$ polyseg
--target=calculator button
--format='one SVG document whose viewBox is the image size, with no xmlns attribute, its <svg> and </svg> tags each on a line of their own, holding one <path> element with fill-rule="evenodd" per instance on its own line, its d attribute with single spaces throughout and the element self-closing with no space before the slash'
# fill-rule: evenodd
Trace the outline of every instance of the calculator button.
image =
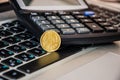
<svg viewBox="0 0 120 80">
<path fill-rule="evenodd" d="M 9 80 L 5 78 L 0 76 L 0 80 Z"/>
<path fill-rule="evenodd" d="M 9 71 L 4 73 L 3 75 L 12 79 L 17 79 L 21 78 L 25 76 L 26 75 L 22 73 L 15 70 L 11 70 Z"/>
<path fill-rule="evenodd" d="M 107 32 L 117 32 L 118 30 L 118 28 L 114 27 L 103 27 L 105 28 Z"/>
<path fill-rule="evenodd" d="M 77 15 L 76 18 L 79 19 L 88 19 L 88 17 L 83 15 Z"/>
<path fill-rule="evenodd" d="M 52 20 L 56 20 L 60 19 L 60 17 L 56 16 L 47 16 L 47 19 Z"/>
<path fill-rule="evenodd" d="M 69 28 L 71 27 L 67 24 L 57 24 L 56 27 L 59 28 Z"/>
<path fill-rule="evenodd" d="M 45 31 L 46 30 L 52 29 L 56 27 L 52 25 L 41 25 L 41 27 L 40 25 L 41 29 Z"/>
<path fill-rule="evenodd" d="M 46 52 L 44 50 L 36 48 L 32 49 L 27 52 L 30 53 L 34 55 L 39 56 L 46 54 Z"/>
<path fill-rule="evenodd" d="M 61 29 L 62 33 L 65 34 L 75 34 L 76 33 L 74 29 L 70 28 L 66 29 Z"/>
<path fill-rule="evenodd" d="M 75 15 L 83 15 L 85 13 L 82 11 L 73 11 L 72 14 Z"/>
<path fill-rule="evenodd" d="M 2 48 L 8 46 L 9 44 L 5 42 L 0 41 L 0 48 Z"/>
<path fill-rule="evenodd" d="M 76 28 L 77 32 L 81 34 L 84 33 L 89 33 L 91 31 L 87 28 Z"/>
<path fill-rule="evenodd" d="M 98 25 L 95 23 L 86 23 L 86 24 L 92 31 L 93 32 L 103 32 L 104 31 L 103 28 L 102 28 Z"/>
<path fill-rule="evenodd" d="M 106 20 L 101 18 L 97 19 L 93 19 L 97 22 L 106 22 Z"/>
<path fill-rule="evenodd" d="M 9 67 L 5 65 L 1 64 L 0 65 L 0 72 L 4 71 L 9 69 Z"/>
<path fill-rule="evenodd" d="M 69 19 L 71 20 L 67 20 L 65 21 L 69 24 L 75 23 L 79 23 L 79 21 L 75 19 Z"/>
<path fill-rule="evenodd" d="M 69 12 L 61 11 L 57 13 L 60 15 L 69 15 L 70 13 Z"/>
<path fill-rule="evenodd" d="M 8 59 L 2 61 L 2 63 L 3 63 L 12 67 L 14 67 L 18 65 L 22 64 L 22 61 L 12 58 L 8 58 Z"/>
<path fill-rule="evenodd" d="M 82 23 L 91 23 L 94 22 L 90 19 L 80 19 Z"/>
<path fill-rule="evenodd" d="M 12 44 L 22 41 L 20 39 L 13 37 L 9 37 L 4 39 L 3 40 L 11 44 Z"/>
<path fill-rule="evenodd" d="M 104 22 L 106 23 L 99 23 L 100 25 L 104 27 L 105 26 L 110 26 L 112 25 L 108 22 Z"/>
<path fill-rule="evenodd" d="M 47 25 L 51 23 L 47 20 L 41 20 L 43 21 L 38 20 L 37 22 L 36 20 L 36 24 L 39 26 L 42 25 Z"/>
<path fill-rule="evenodd" d="M 52 20 L 51 22 L 54 24 L 63 24 L 66 23 L 62 20 Z"/>
<path fill-rule="evenodd" d="M 0 57 L 5 58 L 13 55 L 14 53 L 12 51 L 4 50 L 6 49 L 1 49 L 0 52 Z"/>
<path fill-rule="evenodd" d="M 58 33 L 60 33 L 60 30 L 58 29 L 50 29 L 56 31 Z"/>
<path fill-rule="evenodd" d="M 34 22 L 40 20 L 46 20 L 45 17 L 41 16 L 32 16 L 31 18 Z"/>
<path fill-rule="evenodd" d="M 74 28 L 82 28 L 86 26 L 81 23 L 74 23 L 76 24 L 72 24 L 70 25 Z"/>
<path fill-rule="evenodd" d="M 22 53 L 16 56 L 15 57 L 19 59 L 24 61 L 28 61 L 34 59 L 35 57 L 35 56 L 31 54 Z"/>
<path fill-rule="evenodd" d="M 7 48 L 7 49 L 17 53 L 21 52 L 25 50 L 26 50 L 25 47 L 20 46 L 16 45 L 14 45 Z"/>
<path fill-rule="evenodd" d="M 0 36 L 3 36 L 4 37 L 12 35 L 12 33 L 6 30 L 7 31 L 3 30 L 1 31 L 0 32 Z"/>
<path fill-rule="evenodd" d="M 61 16 L 61 18 L 65 20 L 70 19 L 74 19 L 74 17 L 70 15 L 64 15 L 66 16 Z"/>
<path fill-rule="evenodd" d="M 39 43 L 28 41 L 26 41 L 19 44 L 25 47 L 30 48 L 37 46 L 38 43 L 39 45 Z"/>
</svg>

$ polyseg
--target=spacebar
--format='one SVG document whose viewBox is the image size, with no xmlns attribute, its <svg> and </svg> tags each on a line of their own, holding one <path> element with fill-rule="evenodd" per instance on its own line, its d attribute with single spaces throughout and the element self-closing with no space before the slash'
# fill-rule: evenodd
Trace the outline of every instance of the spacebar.
<svg viewBox="0 0 120 80">
<path fill-rule="evenodd" d="M 41 69 L 42 68 L 52 63 L 57 61 L 58 59 L 59 61 L 60 56 L 59 58 L 59 54 L 55 53 L 50 53 L 52 54 L 49 54 L 45 56 L 35 60 L 29 63 L 23 65 L 17 68 L 17 69 L 26 73 L 31 73 Z"/>
</svg>

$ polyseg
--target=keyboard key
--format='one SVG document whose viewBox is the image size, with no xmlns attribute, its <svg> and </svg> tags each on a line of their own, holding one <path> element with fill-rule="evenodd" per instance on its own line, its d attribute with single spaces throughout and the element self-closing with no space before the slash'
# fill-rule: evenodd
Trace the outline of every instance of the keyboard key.
<svg viewBox="0 0 120 80">
<path fill-rule="evenodd" d="M 14 25 L 10 23 L 5 23 L 3 24 L 2 25 L 2 26 L 7 27 L 13 27 Z"/>
<path fill-rule="evenodd" d="M 5 78 L 0 76 L 0 80 L 9 80 Z"/>
<path fill-rule="evenodd" d="M 81 23 L 75 23 L 77 24 L 72 24 L 70 25 L 74 28 L 82 28 L 86 26 Z"/>
<path fill-rule="evenodd" d="M 33 49 L 28 51 L 28 53 L 30 53 L 34 55 L 39 56 L 46 54 L 46 52 L 44 50 L 36 48 Z"/>
<path fill-rule="evenodd" d="M 62 33 L 66 35 L 69 34 L 75 34 L 76 33 L 74 29 L 70 28 L 66 29 L 61 29 Z"/>
<path fill-rule="evenodd" d="M 3 36 L 4 37 L 12 35 L 12 33 L 6 30 L 7 31 L 3 30 L 1 31 L 0 32 L 0 36 Z"/>
<path fill-rule="evenodd" d="M 69 24 L 75 23 L 79 23 L 79 21 L 75 19 L 69 19 L 71 20 L 67 20 L 65 21 Z"/>
<path fill-rule="evenodd" d="M 5 42 L 0 41 L 0 48 L 2 48 L 8 46 L 9 46 L 9 44 Z"/>
<path fill-rule="evenodd" d="M 35 56 L 31 54 L 22 53 L 16 56 L 15 57 L 19 59 L 24 61 L 28 61 L 34 59 L 35 57 Z"/>
<path fill-rule="evenodd" d="M 28 41 L 26 41 L 19 44 L 21 45 L 28 48 L 32 48 L 38 45 L 39 43 Z"/>
<path fill-rule="evenodd" d="M 103 32 L 104 31 L 103 28 L 102 28 L 98 25 L 95 23 L 86 23 L 86 24 L 92 31 L 93 32 Z"/>
<path fill-rule="evenodd" d="M 9 69 L 9 67 L 5 65 L 1 64 L 0 65 L 0 72 L 4 71 Z M 0 80 L 1 80 L 1 79 L 0 78 Z"/>
<path fill-rule="evenodd" d="M 51 22 L 54 24 L 63 24 L 66 23 L 62 20 L 52 20 Z"/>
<path fill-rule="evenodd" d="M 18 69 L 21 71 L 26 72 L 24 73 L 29 73 L 29 74 L 41 69 L 42 68 L 50 64 L 55 62 L 55 61 L 59 60 L 59 58 L 58 54 L 54 53 L 53 54 L 49 54 L 42 57 L 33 61 L 23 65 L 17 68 Z"/>
<path fill-rule="evenodd" d="M 25 76 L 26 75 L 18 71 L 14 70 L 10 70 L 10 71 L 4 73 L 3 75 L 12 79 L 19 79 Z"/>
<path fill-rule="evenodd" d="M 25 30 L 19 27 L 13 27 L 9 29 L 11 30 L 10 31 L 14 33 L 24 32 L 23 31 Z"/>
<path fill-rule="evenodd" d="M 83 15 L 85 13 L 82 11 L 73 11 L 72 14 L 75 15 Z"/>
<path fill-rule="evenodd" d="M 3 63 L 9 66 L 14 67 L 18 65 L 22 64 L 22 61 L 12 58 L 8 58 L 8 59 L 2 61 L 2 63 Z"/>
<path fill-rule="evenodd" d="M 15 54 L 11 51 L 5 50 L 6 49 L 1 49 L 0 52 L 0 57 L 5 58 L 13 55 Z"/>
<path fill-rule="evenodd" d="M 32 35 L 31 35 L 27 33 L 22 33 L 14 36 L 20 39 L 23 39 L 24 40 L 32 38 Z"/>
<path fill-rule="evenodd" d="M 90 30 L 87 28 L 76 28 L 77 32 L 81 34 L 84 33 L 90 33 Z"/>
<path fill-rule="evenodd" d="M 13 37 L 9 37 L 4 39 L 3 40 L 11 44 L 12 44 L 22 41 L 20 39 Z"/>
<path fill-rule="evenodd" d="M 7 49 L 17 53 L 22 52 L 22 51 L 26 50 L 25 47 L 16 45 L 14 45 L 7 48 Z"/>
<path fill-rule="evenodd" d="M 71 27 L 67 24 L 57 24 L 56 27 L 59 28 L 69 28 Z"/>
</svg>

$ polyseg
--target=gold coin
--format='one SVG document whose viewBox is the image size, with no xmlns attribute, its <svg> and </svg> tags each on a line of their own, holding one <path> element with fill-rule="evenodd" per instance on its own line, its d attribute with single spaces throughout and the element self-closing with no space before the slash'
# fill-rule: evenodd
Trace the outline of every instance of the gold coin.
<svg viewBox="0 0 120 80">
<path fill-rule="evenodd" d="M 52 30 L 48 30 L 44 32 L 41 37 L 40 40 L 41 47 L 46 51 L 49 52 L 53 52 L 59 49 L 59 48 L 61 44 L 61 37 L 60 36 L 56 31 Z"/>
</svg>

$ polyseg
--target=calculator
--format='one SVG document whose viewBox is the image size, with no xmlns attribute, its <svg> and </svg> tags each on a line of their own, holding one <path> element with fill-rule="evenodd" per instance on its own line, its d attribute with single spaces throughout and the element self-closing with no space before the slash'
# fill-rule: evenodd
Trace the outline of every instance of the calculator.
<svg viewBox="0 0 120 80">
<path fill-rule="evenodd" d="M 110 10 L 101 8 L 97 8 L 96 6 L 89 5 L 83 0 L 10 0 L 10 2 L 14 10 L 18 17 L 18 18 L 22 23 L 22 24 L 26 25 L 25 27 L 36 36 L 37 39 L 40 39 L 40 37 L 45 31 L 50 30 L 54 30 L 60 34 L 62 40 L 62 44 L 73 45 L 71 44 L 77 45 L 96 44 L 107 43 L 115 41 L 120 40 L 120 12 Z"/>
</svg>

